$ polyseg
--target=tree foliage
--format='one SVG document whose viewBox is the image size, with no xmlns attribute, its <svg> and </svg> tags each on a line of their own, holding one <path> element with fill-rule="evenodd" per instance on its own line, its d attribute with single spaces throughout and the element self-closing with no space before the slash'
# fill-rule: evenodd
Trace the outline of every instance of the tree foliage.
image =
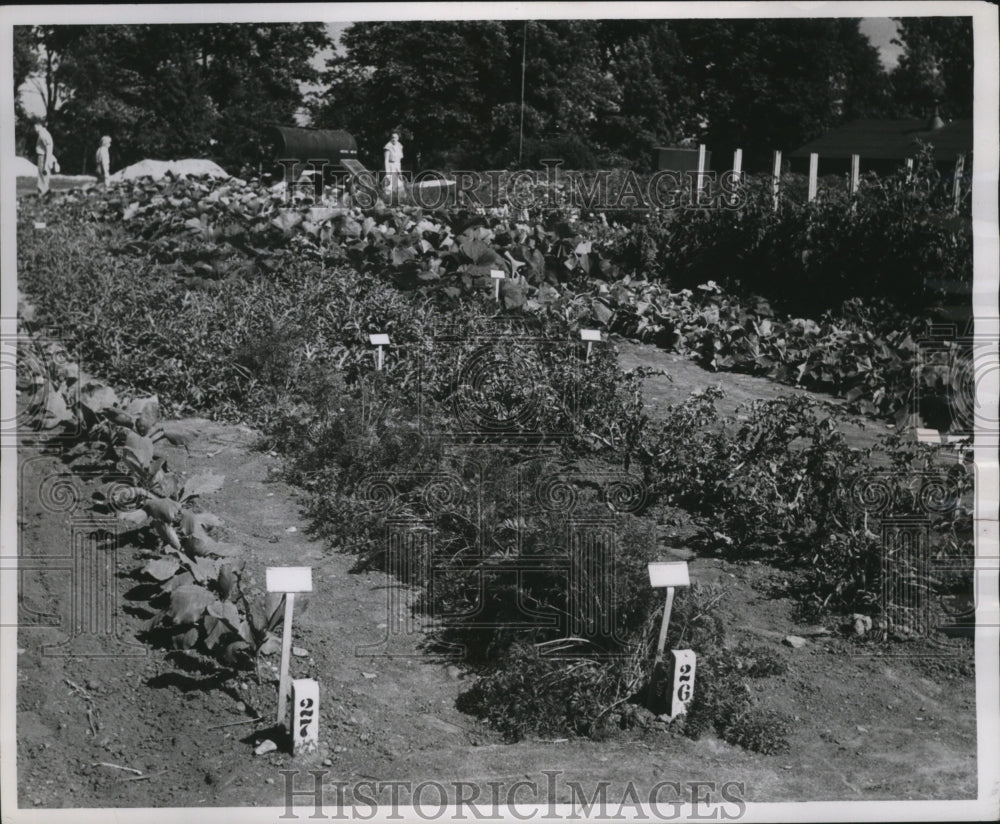
<svg viewBox="0 0 1000 824">
<path fill-rule="evenodd" d="M 300 84 L 318 79 L 310 60 L 329 42 L 322 24 L 161 25 L 38 27 L 34 31 L 42 61 L 47 115 L 64 168 L 86 170 L 102 134 L 113 136 L 115 166 L 146 158 L 212 157 L 235 172 L 244 163 L 257 161 L 261 154 L 261 125 L 271 121 L 290 122 L 304 101 Z"/>
<path fill-rule="evenodd" d="M 774 148 L 792 148 L 850 117 L 881 115 L 888 99 L 887 78 L 874 48 L 851 19 L 768 20 L 652 20 L 358 23 L 348 28 L 342 39 L 343 50 L 330 61 L 325 90 L 312 102 L 316 123 L 350 129 L 370 144 L 369 161 L 376 162 L 381 139 L 395 128 L 411 141 L 410 162 L 420 153 L 423 166 L 447 163 L 481 166 L 531 165 L 559 149 L 568 165 L 592 165 L 594 160 L 648 168 L 654 147 L 692 137 L 721 152 L 742 146 L 748 162 L 760 161 Z M 522 62 L 524 67 L 523 144 L 520 138 Z"/>
<path fill-rule="evenodd" d="M 898 36 L 891 42 L 903 47 L 903 53 L 891 76 L 895 99 L 901 116 L 929 117 L 936 105 L 942 118 L 971 118 L 973 107 L 973 44 L 972 19 L 968 17 L 917 17 L 913 18 L 893 18 L 898 24 Z"/>
<path fill-rule="evenodd" d="M 358 22 L 350 25 L 321 73 L 316 58 L 332 45 L 323 24 L 242 24 L 19 27 L 15 32 L 15 86 L 30 78 L 39 90 L 64 169 L 86 170 L 101 134 L 113 136 L 115 166 L 142 158 L 212 157 L 234 172 L 266 155 L 261 127 L 269 122 L 291 125 L 307 103 L 315 126 L 347 129 L 357 137 L 362 161 L 379 168 L 382 147 L 390 132 L 399 131 L 406 146 L 405 169 L 537 167 L 542 159 L 561 158 L 567 167 L 622 166 L 650 169 L 657 146 L 702 141 L 720 159 L 741 147 L 748 172 L 764 168 L 773 149 L 790 150 L 845 122 L 862 117 L 927 116 L 938 101 L 943 118 L 972 116 L 972 64 L 971 18 L 897 18 L 900 64 L 888 75 L 855 18 Z"/>
</svg>

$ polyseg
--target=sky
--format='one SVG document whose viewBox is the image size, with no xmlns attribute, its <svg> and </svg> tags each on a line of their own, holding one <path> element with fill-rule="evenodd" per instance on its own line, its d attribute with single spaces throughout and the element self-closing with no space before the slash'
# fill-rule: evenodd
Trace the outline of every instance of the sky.
<svg viewBox="0 0 1000 824">
<path fill-rule="evenodd" d="M 888 18 L 862 18 L 859 26 L 860 30 L 878 50 L 883 64 L 888 69 L 894 67 L 898 61 L 902 51 L 901 46 L 891 44 L 890 40 L 897 34 L 897 24 Z"/>
</svg>

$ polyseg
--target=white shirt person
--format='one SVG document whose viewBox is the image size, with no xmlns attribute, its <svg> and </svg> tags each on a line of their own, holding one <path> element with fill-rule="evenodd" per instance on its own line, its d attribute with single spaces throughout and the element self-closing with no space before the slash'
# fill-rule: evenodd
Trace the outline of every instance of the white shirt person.
<svg viewBox="0 0 1000 824">
<path fill-rule="evenodd" d="M 36 164 L 38 173 L 37 190 L 40 195 L 48 194 L 50 178 L 55 162 L 53 137 L 41 122 L 37 122 L 33 125 L 37 135 L 36 148 Z"/>
<path fill-rule="evenodd" d="M 399 184 L 401 171 L 401 164 L 403 157 L 403 144 L 399 142 L 399 134 L 396 132 L 392 132 L 390 141 L 384 147 L 384 161 L 386 177 L 385 185 L 387 190 L 396 188 Z"/>
<path fill-rule="evenodd" d="M 110 151 L 111 139 L 108 135 L 101 138 L 101 143 L 96 152 L 95 158 L 98 172 L 103 181 L 105 189 L 108 189 L 110 184 Z"/>
</svg>

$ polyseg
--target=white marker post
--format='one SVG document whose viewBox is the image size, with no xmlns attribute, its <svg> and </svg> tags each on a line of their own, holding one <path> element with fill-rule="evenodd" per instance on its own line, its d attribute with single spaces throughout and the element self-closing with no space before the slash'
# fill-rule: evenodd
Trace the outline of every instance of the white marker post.
<svg viewBox="0 0 1000 824">
<path fill-rule="evenodd" d="M 772 192 L 773 210 L 778 212 L 780 199 L 782 160 L 782 154 L 780 150 L 775 150 L 773 153 L 772 178 Z"/>
<path fill-rule="evenodd" d="M 959 154 L 956 159 L 954 170 L 952 195 L 953 199 L 953 212 L 957 214 L 959 211 L 961 200 L 961 185 L 964 172 L 965 154 Z"/>
<path fill-rule="evenodd" d="M 740 185 L 742 178 L 742 148 L 738 148 L 734 151 L 733 164 L 733 185 L 734 189 Z M 734 206 L 739 196 L 734 194 L 732 200 Z"/>
<path fill-rule="evenodd" d="M 654 667 L 662 661 L 672 609 L 675 587 L 691 586 L 687 562 L 655 562 L 647 565 L 652 588 L 665 587 L 667 591 L 665 604 L 658 641 Z M 695 653 L 690 650 L 676 650 L 671 652 L 674 658 L 673 686 L 671 695 L 670 718 L 686 712 L 686 705 L 693 695 Z"/>
<path fill-rule="evenodd" d="M 289 690 L 289 663 L 291 651 L 294 597 L 297 592 L 312 592 L 311 567 L 271 567 L 266 569 L 266 588 L 268 592 L 279 592 L 285 594 L 285 602 L 281 654 L 279 689 L 276 723 L 283 726 L 286 722 L 287 699 Z"/>
<path fill-rule="evenodd" d="M 699 147 L 696 192 L 696 204 L 701 205 L 701 197 L 704 186 L 704 181 L 706 169 L 706 148 L 704 144 L 700 144 Z"/>
<path fill-rule="evenodd" d="M 500 300 L 500 281 L 505 278 L 505 271 L 498 269 L 491 269 L 491 277 L 494 281 L 495 285 L 495 299 L 499 304 Z"/>
<path fill-rule="evenodd" d="M 810 153 L 810 160 L 808 186 L 808 202 L 812 202 L 816 199 L 818 178 L 818 153 Z"/>
<path fill-rule="evenodd" d="M 376 346 L 376 366 L 379 371 L 383 370 L 384 360 L 384 347 L 390 345 L 389 335 L 385 334 L 371 334 L 370 339 L 371 345 Z"/>
<path fill-rule="evenodd" d="M 294 679 L 292 684 L 293 722 L 292 728 L 293 754 L 298 755 L 315 752 L 318 748 L 319 736 L 319 683 L 313 679 Z"/>
<path fill-rule="evenodd" d="M 855 213 L 857 209 L 857 201 L 856 199 L 860 183 L 860 155 L 856 154 L 851 154 L 851 168 L 849 182 L 849 193 L 851 200 L 850 210 Z"/>
<path fill-rule="evenodd" d="M 581 329 L 580 332 L 582 340 L 587 342 L 586 359 L 588 362 L 591 354 L 593 342 L 602 342 L 601 334 L 599 330 L 591 329 Z"/>
<path fill-rule="evenodd" d="M 693 697 L 696 656 L 692 650 L 673 650 L 673 682 L 671 696 L 670 717 L 673 718 L 686 713 L 688 705 Z"/>
</svg>

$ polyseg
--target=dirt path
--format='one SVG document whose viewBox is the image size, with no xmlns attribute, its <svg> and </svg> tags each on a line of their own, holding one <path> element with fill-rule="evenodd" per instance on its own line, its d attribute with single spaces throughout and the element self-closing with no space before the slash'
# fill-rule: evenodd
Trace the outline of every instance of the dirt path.
<svg viewBox="0 0 1000 824">
<path fill-rule="evenodd" d="M 536 781 L 540 795 L 524 789 L 518 799 L 547 801 L 545 770 L 560 770 L 555 801 L 571 801 L 567 781 L 581 781 L 591 796 L 598 781 L 609 781 L 608 798 L 620 798 L 630 780 L 644 792 L 659 781 L 742 781 L 747 801 L 962 798 L 976 796 L 975 679 L 964 665 L 919 666 L 905 659 L 859 657 L 845 638 L 816 639 L 798 651 L 780 644 L 783 636 L 806 628 L 793 622 L 794 602 L 782 594 L 783 574 L 760 564 L 738 565 L 697 557 L 691 563 L 692 580 L 726 588 L 723 612 L 733 643 L 745 638 L 770 645 L 791 663 L 787 675 L 753 683 L 761 703 L 795 719 L 789 754 L 760 756 L 708 737 L 696 742 L 661 730 L 604 741 L 525 742 L 509 746 L 455 707 L 455 698 L 469 684 L 458 666 L 432 660 L 418 649 L 419 633 L 393 642 L 390 656 L 359 653 L 359 645 L 378 644 L 388 623 L 387 594 L 396 584 L 380 572 L 350 573 L 354 561 L 309 538 L 295 490 L 277 479 L 280 460 L 254 450 L 255 435 L 247 429 L 203 422 L 201 435 L 189 453 L 171 446 L 163 450 L 172 466 L 187 474 L 209 471 L 225 474 L 224 488 L 204 500 L 204 507 L 225 520 L 223 540 L 244 546 L 249 570 L 260 586 L 268 565 L 312 566 L 315 591 L 296 616 L 294 644 L 307 652 L 292 659 L 293 677 L 315 677 L 322 688 L 321 747 L 318 754 L 294 761 L 281 753 L 253 756 L 253 724 L 225 725 L 274 712 L 274 686 L 220 682 L 217 673 L 184 667 L 166 651 L 140 646 L 107 648 L 104 658 L 53 657 L 42 648 L 67 637 L 58 628 L 24 627 L 19 631 L 17 752 L 20 807 L 81 807 L 282 806 L 286 768 L 327 769 L 327 781 L 470 781 L 489 798 L 488 782 Z M 31 446 L 19 451 L 22 553 L 27 556 L 64 555 L 69 547 L 71 518 L 86 511 L 98 478 L 71 478 L 56 454 Z M 668 366 L 675 380 L 649 379 L 650 404 L 673 403 L 700 385 L 723 384 L 729 393 L 726 410 L 743 400 L 798 392 L 745 376 L 711 375 L 668 354 L 623 344 L 622 365 Z M 119 636 L 132 644 L 146 617 L 141 602 L 128 600 L 135 581 L 128 577 L 146 551 L 127 535 L 118 550 Z M 22 596 L 37 611 L 67 613 L 71 598 L 67 573 L 24 572 Z M 77 488 L 78 509 L 43 507 L 41 490 L 60 476 Z M 296 785 L 309 787 L 310 776 L 302 775 Z"/>
</svg>

